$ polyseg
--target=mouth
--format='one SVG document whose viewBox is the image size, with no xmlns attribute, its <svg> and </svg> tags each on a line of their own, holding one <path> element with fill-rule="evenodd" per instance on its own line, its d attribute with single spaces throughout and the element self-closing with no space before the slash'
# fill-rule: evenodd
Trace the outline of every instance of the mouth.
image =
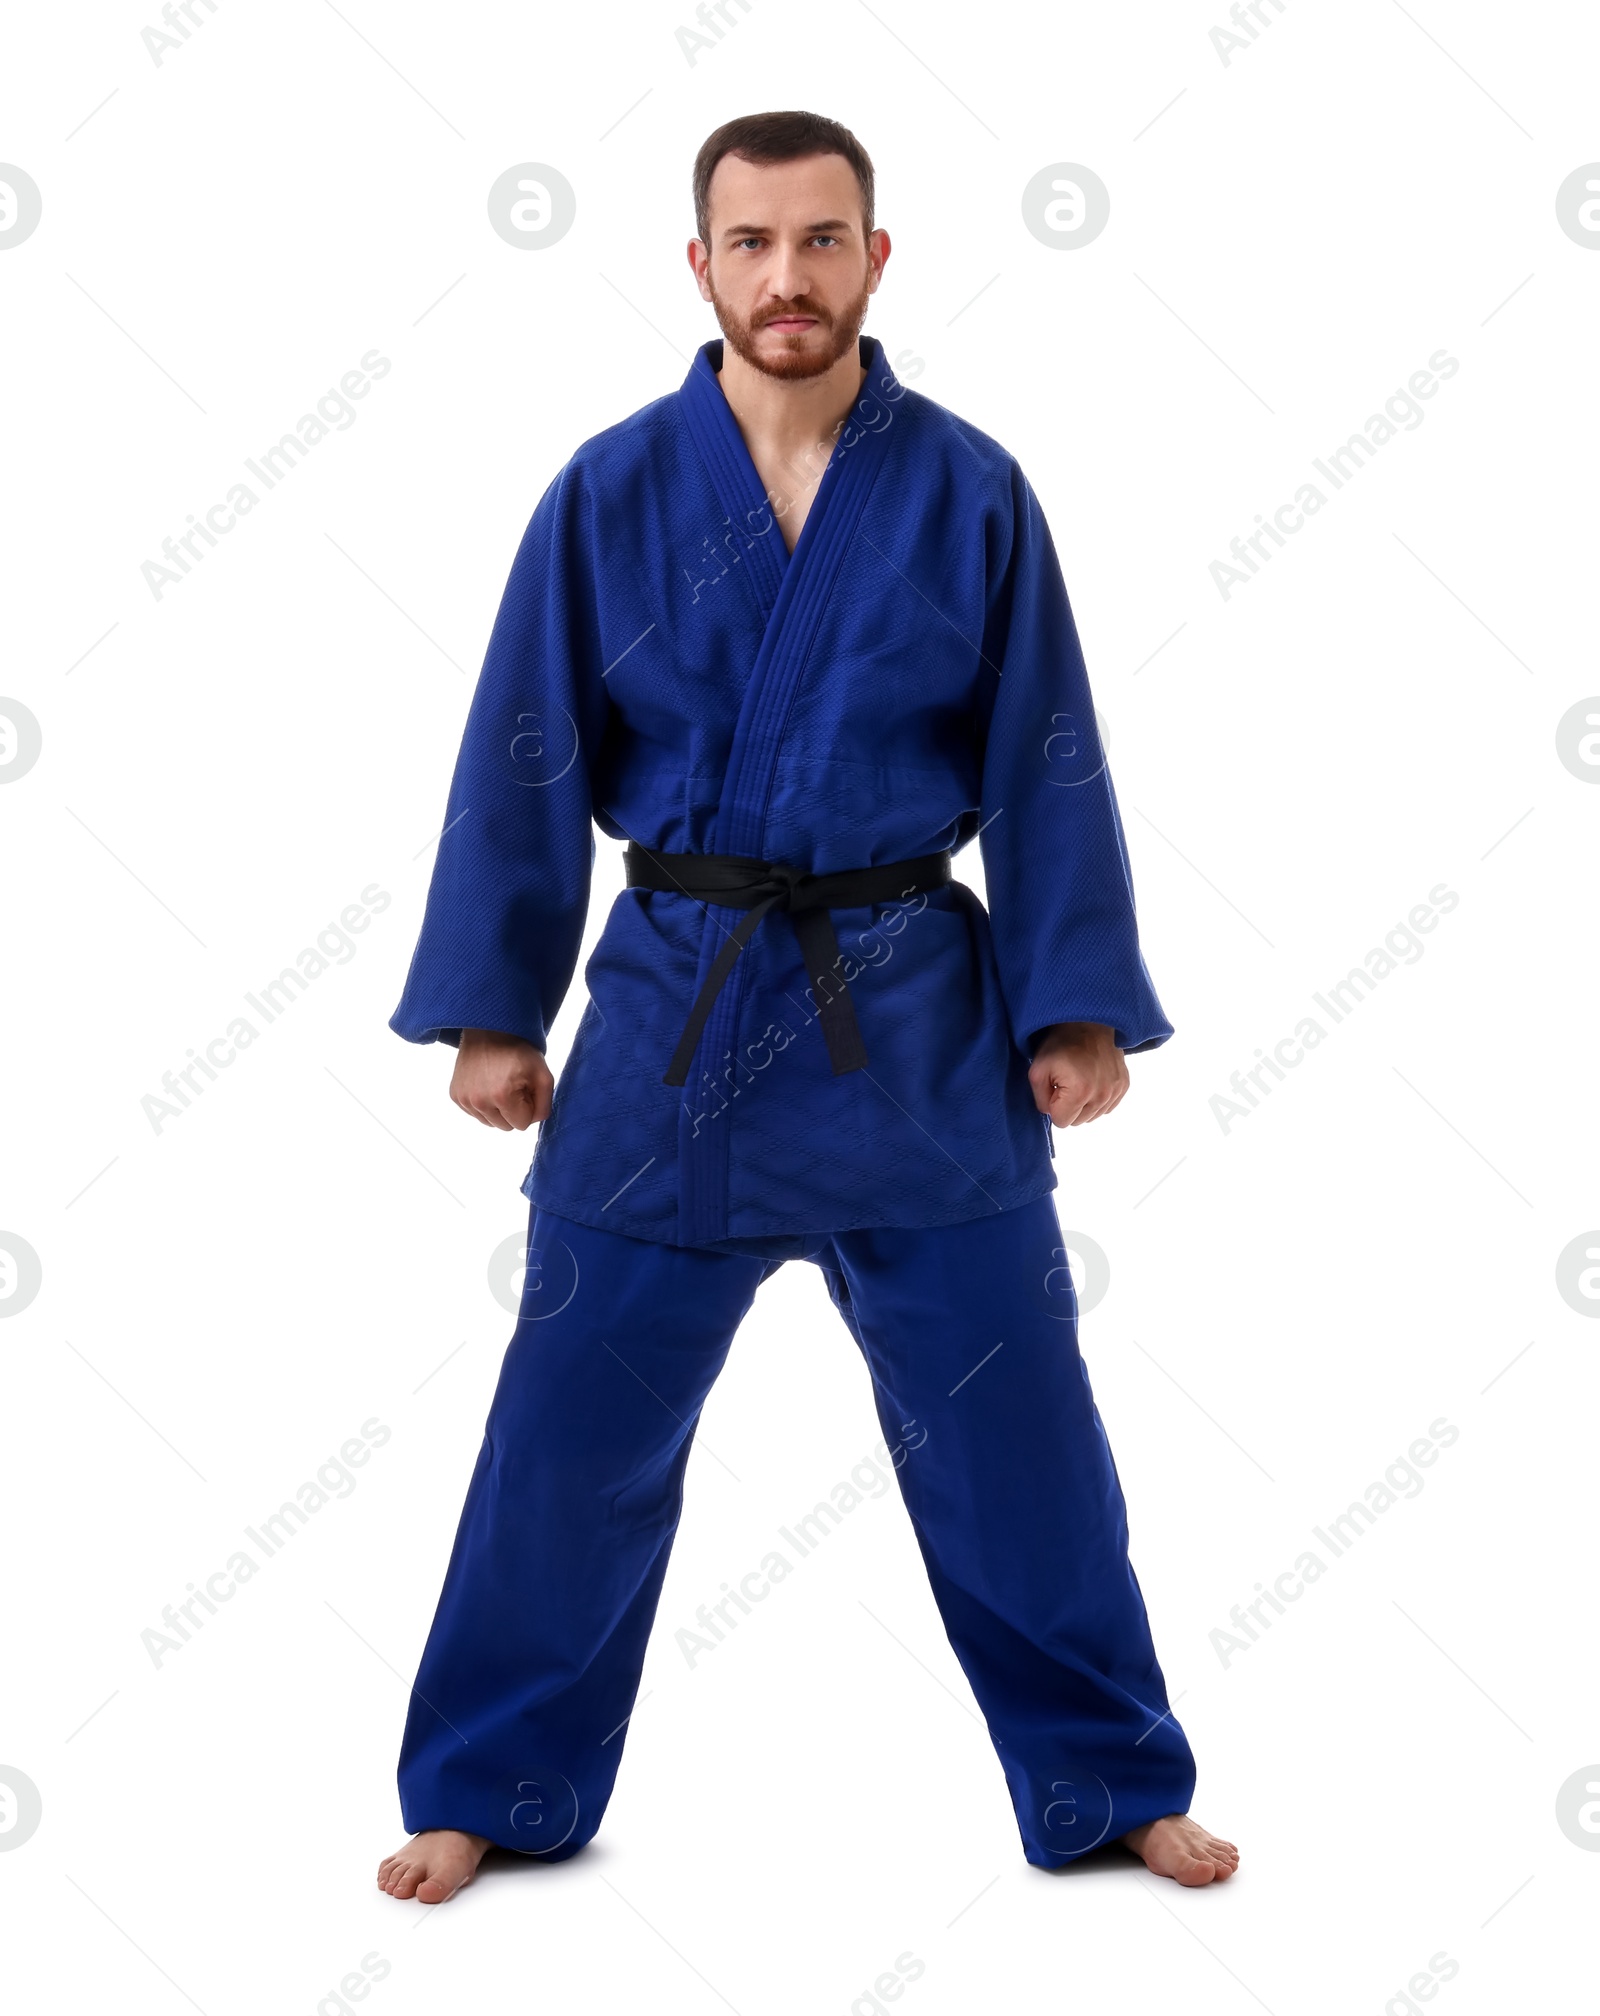
<svg viewBox="0 0 1600 2016">
<path fill-rule="evenodd" d="M 770 319 L 761 326 L 781 334 L 801 334 L 818 325 L 818 318 L 806 316 L 782 316 Z"/>
</svg>

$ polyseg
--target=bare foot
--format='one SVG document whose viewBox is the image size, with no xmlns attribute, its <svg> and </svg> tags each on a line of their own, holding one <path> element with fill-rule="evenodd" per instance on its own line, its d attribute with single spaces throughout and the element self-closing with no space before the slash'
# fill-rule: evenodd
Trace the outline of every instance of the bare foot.
<svg viewBox="0 0 1600 2016">
<path fill-rule="evenodd" d="M 1238 1866 L 1240 1856 L 1235 1845 L 1209 1833 L 1186 1815 L 1171 1815 L 1137 1827 L 1119 1838 L 1154 1873 L 1172 1877 L 1185 1887 L 1197 1887 L 1232 1876 Z"/>
<path fill-rule="evenodd" d="M 380 1864 L 377 1877 L 379 1887 L 392 1896 L 432 1904 L 446 1901 L 473 1876 L 482 1856 L 492 1844 L 488 1837 L 461 1831 L 441 1829 L 422 1831 Z"/>
</svg>

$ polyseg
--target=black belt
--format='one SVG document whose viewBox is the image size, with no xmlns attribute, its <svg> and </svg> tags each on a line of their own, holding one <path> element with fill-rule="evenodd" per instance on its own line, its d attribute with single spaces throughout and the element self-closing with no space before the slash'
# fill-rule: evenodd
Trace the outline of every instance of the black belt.
<svg viewBox="0 0 1600 2016">
<path fill-rule="evenodd" d="M 682 1086 L 710 1011 L 737 958 L 766 915 L 777 908 L 788 912 L 806 963 L 808 980 L 816 990 L 820 1021 L 835 1075 L 864 1067 L 868 1057 L 839 963 L 841 957 L 829 909 L 897 901 L 951 882 L 950 850 L 898 862 L 820 875 L 795 869 L 788 864 L 727 855 L 657 852 L 630 841 L 625 854 L 627 886 L 688 895 L 701 902 L 748 911 L 718 953 L 690 1013 L 662 1083 Z"/>
</svg>

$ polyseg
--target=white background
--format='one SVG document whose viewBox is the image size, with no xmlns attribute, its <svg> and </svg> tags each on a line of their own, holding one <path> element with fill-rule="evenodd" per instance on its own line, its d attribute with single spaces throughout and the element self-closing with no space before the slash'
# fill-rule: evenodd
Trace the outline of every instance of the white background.
<svg viewBox="0 0 1600 2016">
<path fill-rule="evenodd" d="M 42 757 L 2 792 L 8 954 L 3 1231 L 40 1254 L 41 1292 L 0 1327 L 7 1642 L 0 1763 L 39 1786 L 42 1824 L 1 1863 L 8 1979 L 23 2007 L 311 2014 L 367 1954 L 390 1964 L 362 2006 L 843 2013 L 905 1952 L 925 1963 L 897 2006 L 1377 2013 L 1439 1954 L 1456 1961 L 1440 2011 L 1577 2006 L 1600 1861 L 1557 1826 L 1557 1791 L 1598 1759 L 1591 1552 L 1599 1328 L 1557 1293 L 1557 1255 L 1595 1225 L 1595 790 L 1557 759 L 1557 722 L 1600 688 L 1593 641 L 1597 255 L 1557 227 L 1557 186 L 1600 152 L 1591 10 L 1291 0 L 1225 65 L 1211 41 L 1221 2 L 1025 9 L 756 1 L 691 65 L 675 38 L 688 7 L 219 5 L 157 66 L 136 7 L 24 8 L 8 25 L 0 153 L 41 187 L 42 225 L 0 261 L 6 402 L 4 693 L 40 720 Z M 1147 961 L 1175 1030 L 1111 1121 L 1058 1136 L 1061 1225 L 1110 1257 L 1081 1341 L 1131 1504 L 1132 1548 L 1172 1696 L 1201 1763 L 1195 1814 L 1242 1846 L 1236 1880 L 1188 1893 L 1117 1857 L 1053 1877 L 1025 1865 L 998 1766 L 935 1612 L 898 1497 L 862 1505 L 729 1641 L 690 1670 L 672 1637 L 877 1441 L 865 1372 L 813 1269 L 791 1264 L 763 1289 L 709 1405 L 617 1794 L 594 1845 L 559 1867 L 498 1861 L 441 1910 L 380 1895 L 375 1864 L 404 1837 L 392 1780 L 407 1697 L 512 1320 L 490 1289 L 490 1256 L 524 1228 L 529 1137 L 485 1130 L 446 1100 L 451 1053 L 391 1035 L 463 717 L 513 551 L 540 491 L 581 439 L 674 387 L 715 325 L 686 268 L 693 152 L 722 119 L 783 105 L 830 113 L 868 146 L 894 251 L 867 324 L 916 385 L 1010 447 L 1043 498 L 1073 599 L 1129 833 Z M 393 1436 L 335 1501 L 158 1670 L 140 1637 L 371 1416 Z M 394 367 L 336 433 L 158 601 L 139 571 L 374 346 Z M 1442 346 L 1461 369 L 1257 576 L 1224 600 L 1207 571 Z M 140 1104 L 374 881 L 392 903 L 252 1049 L 157 1133 Z M 1439 1418 L 1460 1439 L 1257 1643 L 1223 1663 L 1210 1635 Z M 1460 904 L 1289 1077 L 1225 1132 L 1209 1103 L 1442 881 Z M 524 161 L 556 165 L 577 190 L 577 224 L 558 245 L 515 251 L 488 228 L 490 183 Z M 1022 188 L 1055 162 L 1087 164 L 1110 188 L 1110 226 L 1091 246 L 1047 248 L 1023 226 Z M 622 874 L 602 843 L 593 928 Z M 580 979 L 555 1031 L 558 1068 L 583 1003 Z"/>
</svg>

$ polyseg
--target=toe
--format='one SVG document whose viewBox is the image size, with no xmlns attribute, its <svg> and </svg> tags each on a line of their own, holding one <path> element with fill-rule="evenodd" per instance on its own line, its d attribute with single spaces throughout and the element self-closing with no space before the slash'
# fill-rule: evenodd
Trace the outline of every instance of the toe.
<svg viewBox="0 0 1600 2016">
<path fill-rule="evenodd" d="M 455 1885 L 448 1885 L 435 1877 L 429 1876 L 416 1886 L 415 1895 L 417 1900 L 426 1904 L 434 1904 L 445 1901 L 454 1894 Z"/>
</svg>

